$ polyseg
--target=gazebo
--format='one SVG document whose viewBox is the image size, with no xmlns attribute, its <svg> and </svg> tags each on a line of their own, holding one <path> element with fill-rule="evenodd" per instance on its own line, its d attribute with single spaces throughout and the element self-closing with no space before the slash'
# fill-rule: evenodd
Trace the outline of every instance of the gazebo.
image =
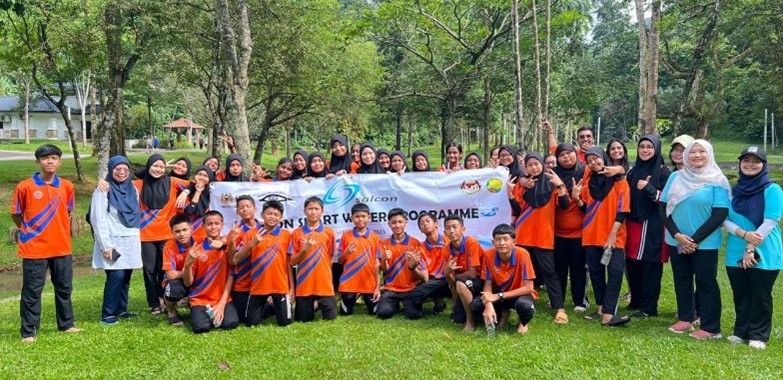
<svg viewBox="0 0 783 380">
<path fill-rule="evenodd" d="M 196 135 L 200 135 L 204 127 L 201 125 L 195 123 L 189 119 L 181 118 L 176 120 L 175 120 L 170 123 L 163 126 L 165 132 L 165 128 L 170 128 L 173 133 L 175 129 L 178 136 L 184 132 L 187 137 L 187 141 L 188 145 L 192 144 L 192 138 L 195 129 Z"/>
</svg>

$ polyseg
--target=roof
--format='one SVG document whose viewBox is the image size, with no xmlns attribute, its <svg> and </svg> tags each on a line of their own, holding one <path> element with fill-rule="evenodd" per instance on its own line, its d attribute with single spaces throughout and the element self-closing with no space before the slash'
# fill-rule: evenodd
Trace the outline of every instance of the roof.
<svg viewBox="0 0 783 380">
<path fill-rule="evenodd" d="M 182 118 L 175 120 L 170 123 L 163 126 L 165 128 L 173 128 L 177 129 L 184 128 L 203 129 L 203 126 L 195 123 L 189 119 Z"/>
<path fill-rule="evenodd" d="M 49 113 L 59 113 L 59 111 L 55 105 L 47 99 L 39 96 L 33 96 L 31 99 L 30 112 Z M 20 96 L 0 96 L 0 112 L 15 112 L 22 111 L 24 102 Z M 67 96 L 64 104 L 71 109 L 72 114 L 76 114 L 80 113 L 80 109 L 78 101 L 75 96 Z M 92 107 L 89 103 L 86 108 L 86 114 L 91 114 Z M 55 100 L 59 99 L 57 96 Z"/>
</svg>

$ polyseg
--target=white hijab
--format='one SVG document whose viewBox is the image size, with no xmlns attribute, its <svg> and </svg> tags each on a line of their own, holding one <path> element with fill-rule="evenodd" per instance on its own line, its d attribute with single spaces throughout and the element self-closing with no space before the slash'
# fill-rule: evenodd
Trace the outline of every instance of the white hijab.
<svg viewBox="0 0 783 380">
<path fill-rule="evenodd" d="M 715 161 L 712 145 L 708 141 L 701 139 L 696 139 L 687 146 L 684 152 L 683 158 L 684 168 L 678 172 L 671 185 L 668 196 L 666 212 L 667 216 L 671 215 L 676 205 L 689 197 L 706 185 L 710 184 L 716 186 L 725 188 L 730 194 L 731 188 L 729 182 Z M 689 154 L 695 145 L 703 147 L 707 152 L 707 161 L 704 166 L 700 168 L 696 168 L 692 166 L 689 160 Z"/>
</svg>

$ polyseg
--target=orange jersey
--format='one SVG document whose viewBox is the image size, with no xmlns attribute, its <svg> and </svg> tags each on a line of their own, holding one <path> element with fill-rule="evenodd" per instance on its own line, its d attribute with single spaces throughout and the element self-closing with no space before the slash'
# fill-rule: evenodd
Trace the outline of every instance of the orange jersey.
<svg viewBox="0 0 783 380">
<path fill-rule="evenodd" d="M 163 271 L 173 270 L 178 271 L 182 271 L 184 267 L 184 263 L 190 249 L 183 246 L 174 238 L 170 238 L 165 244 L 163 250 L 163 262 L 162 267 Z M 196 243 L 195 239 L 191 236 L 191 247 Z"/>
<path fill-rule="evenodd" d="M 344 267 L 340 280 L 339 291 L 342 293 L 358 293 L 369 294 L 374 292 L 378 286 L 378 261 L 380 258 L 380 248 L 381 244 L 379 236 L 368 229 L 364 234 L 358 234 L 354 228 L 343 233 L 341 237 L 340 252 L 339 262 L 343 263 Z M 354 252 L 348 252 L 347 248 L 352 242 L 356 248 Z"/>
<path fill-rule="evenodd" d="M 361 165 L 359 162 L 355 162 L 355 161 L 351 163 L 351 174 L 356 174 L 358 169 L 359 169 Z"/>
<path fill-rule="evenodd" d="M 251 255 L 249 254 L 237 264 L 232 267 L 232 276 L 234 277 L 233 290 L 236 291 L 250 291 L 251 283 L 250 275 L 251 261 Z M 246 224 L 242 221 L 240 222 L 241 230 L 235 241 L 236 252 L 238 252 L 251 241 L 254 236 L 264 227 L 259 221 L 255 220 L 253 225 Z"/>
<path fill-rule="evenodd" d="M 317 242 L 303 255 L 298 265 L 295 293 L 297 297 L 318 296 L 335 296 L 331 269 L 335 246 L 335 236 L 332 229 L 321 224 L 318 228 L 312 229 L 305 225 L 294 230 L 291 236 L 292 255 L 302 250 L 303 240 L 312 239 Z"/>
<path fill-rule="evenodd" d="M 260 242 L 250 251 L 251 261 L 251 286 L 250 291 L 251 295 L 288 294 L 290 290 L 289 273 L 290 232 L 279 227 L 279 226 L 274 229 L 262 237 Z"/>
<path fill-rule="evenodd" d="M 589 175 L 587 175 L 581 197 L 586 202 L 586 209 L 583 223 L 582 242 L 582 246 L 604 246 L 609 235 L 618 213 L 626 213 L 630 212 L 630 193 L 627 181 L 623 180 L 615 181 L 614 186 L 607 196 L 601 201 L 596 200 L 591 197 L 587 184 L 589 180 Z M 623 223 L 617 233 L 616 247 L 624 248 L 626 240 L 626 232 L 625 223 Z"/>
<path fill-rule="evenodd" d="M 520 206 L 521 210 L 520 214 L 515 223 L 516 237 L 515 245 L 520 246 L 534 247 L 546 250 L 554 250 L 554 245 L 555 209 L 557 209 L 558 195 L 557 190 L 553 191 L 549 201 L 546 205 L 538 208 L 534 208 L 526 203 L 523 196 L 526 190 L 521 186 L 515 186 L 514 191 L 514 196 Z M 546 180 L 542 178 L 538 180 Z"/>
<path fill-rule="evenodd" d="M 132 181 L 139 193 L 140 199 L 141 221 L 140 228 L 141 242 L 148 242 L 168 240 L 171 236 L 171 232 L 169 222 L 171 218 L 183 209 L 176 209 L 176 200 L 179 193 L 186 188 L 189 182 L 178 178 L 170 177 L 171 185 L 169 199 L 164 207 L 160 209 L 151 209 L 146 206 L 141 197 L 143 185 L 143 181 L 139 179 Z"/>
<path fill-rule="evenodd" d="M 408 261 L 405 254 L 408 251 L 414 251 L 418 250 L 420 243 L 417 239 L 406 234 L 402 241 L 397 241 L 392 237 L 383 241 L 382 246 L 382 251 L 391 250 L 391 258 L 387 260 L 388 266 L 384 276 L 385 285 L 383 289 L 399 292 L 408 292 L 414 289 L 420 281 L 414 272 L 408 268 Z M 426 269 L 423 257 L 417 265 L 422 271 Z"/>
<path fill-rule="evenodd" d="M 466 271 L 471 267 L 475 267 L 477 276 L 480 276 L 481 272 L 482 264 L 481 262 L 484 252 L 479 242 L 475 238 L 464 236 L 463 237 L 458 250 L 450 243 L 447 247 L 446 254 L 451 257 L 455 257 L 457 265 L 461 267 L 455 274 L 460 274 Z"/>
<path fill-rule="evenodd" d="M 424 242 L 420 245 L 420 250 L 422 253 L 430 279 L 443 279 L 445 276 L 445 270 L 447 261 L 445 252 L 449 243 L 449 239 L 442 235 L 438 235 L 438 240 L 436 244 L 432 244 L 425 238 Z"/>
<path fill-rule="evenodd" d="M 556 208 L 555 217 L 555 236 L 565 238 L 581 238 L 582 234 L 582 225 L 584 218 L 584 214 L 578 206 L 576 202 L 570 200 L 569 207 L 565 210 L 561 210 L 560 208 Z"/>
<path fill-rule="evenodd" d="M 486 281 L 491 281 L 493 292 L 507 292 L 524 287 L 524 281 L 531 281 L 536 278 L 531 259 L 527 250 L 520 247 L 514 247 L 511 252 L 511 256 L 508 263 L 503 263 L 500 256 L 494 248 L 487 250 L 484 255 L 484 263 L 485 269 L 481 277 Z M 538 293 L 533 291 L 532 295 L 534 299 L 538 299 Z"/>
<path fill-rule="evenodd" d="M 227 253 L 227 245 L 220 248 L 213 248 L 206 239 L 197 243 L 202 245 L 204 252 L 191 266 L 191 270 L 193 281 L 189 290 L 189 303 L 191 307 L 196 306 L 217 305 L 221 299 L 225 291 L 227 279 L 230 274 L 230 266 Z M 231 301 L 230 294 L 226 302 Z"/>
<path fill-rule="evenodd" d="M 21 182 L 16 187 L 12 199 L 11 214 L 23 216 L 18 241 L 17 256 L 24 259 L 41 259 L 71 255 L 71 233 L 70 212 L 74 209 L 75 195 L 72 183 L 55 175 L 49 185 L 39 177 L 39 173 L 35 173 L 32 177 Z"/>
</svg>

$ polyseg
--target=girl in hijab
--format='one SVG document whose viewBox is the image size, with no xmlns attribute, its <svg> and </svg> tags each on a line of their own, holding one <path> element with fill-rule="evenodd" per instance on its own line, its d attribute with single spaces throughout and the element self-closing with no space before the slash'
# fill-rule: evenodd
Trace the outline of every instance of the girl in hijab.
<svg viewBox="0 0 783 380">
<path fill-rule="evenodd" d="M 677 137 L 673 140 L 670 148 L 669 157 L 671 161 L 673 171 L 681 170 L 684 166 L 683 154 L 687 146 L 695 140 L 692 137 L 686 134 Z"/>
<path fill-rule="evenodd" d="M 739 179 L 732 189 L 732 199 L 728 219 L 723 223 L 728 233 L 726 260 L 727 273 L 732 289 L 736 316 L 733 333 L 728 339 L 732 343 L 749 343 L 749 347 L 765 349 L 771 333 L 773 309 L 772 290 L 780 269 L 783 268 L 783 248 L 779 224 L 783 210 L 783 190 L 769 178 L 766 152 L 758 147 L 749 147 L 743 151 L 739 158 Z"/>
<path fill-rule="evenodd" d="M 570 276 L 571 294 L 575 312 L 584 313 L 589 305 L 586 299 L 586 260 L 582 245 L 582 225 L 584 217 L 583 211 L 578 207 L 576 202 L 569 202 L 569 206 L 565 209 L 557 208 L 555 213 L 554 244 L 554 254 L 555 266 L 561 288 L 562 298 L 565 299 L 566 287 Z M 578 158 L 577 149 L 571 143 L 562 143 L 557 146 L 555 152 L 557 159 L 557 164 L 554 171 L 564 184 L 569 194 L 573 194 L 573 190 L 577 183 L 581 184 L 585 170 L 585 166 Z"/>
<path fill-rule="evenodd" d="M 719 228 L 728 215 L 730 185 L 715 161 L 711 144 L 705 140 L 697 139 L 686 147 L 684 154 L 684 168 L 675 172 L 669 177 L 660 199 L 659 212 L 667 230 L 666 241 L 672 266 L 679 321 L 668 328 L 671 332 L 680 333 L 692 330 L 695 318 L 693 282 L 695 278 L 698 290 L 701 330 L 693 332 L 690 336 L 698 339 L 717 338 L 721 337 L 720 330 L 721 300 L 717 277 L 718 250 L 721 246 L 722 238 Z"/>
<path fill-rule="evenodd" d="M 516 244 L 529 252 L 538 268 L 535 269 L 537 276 L 542 278 L 549 294 L 549 298 L 552 309 L 556 310 L 555 324 L 568 324 L 568 317 L 565 311 L 560 281 L 556 272 L 553 254 L 554 246 L 554 235 L 555 211 L 556 207 L 564 210 L 568 208 L 569 202 L 568 194 L 565 186 L 559 177 L 554 172 L 545 170 L 543 157 L 537 152 L 531 152 L 526 155 L 525 163 L 528 175 L 527 184 L 515 186 L 513 181 L 509 181 L 507 188 L 509 199 L 515 199 L 521 209 L 521 213 L 515 224 L 516 232 Z"/>
<path fill-rule="evenodd" d="M 509 169 L 509 182 L 515 181 L 519 185 L 518 179 L 524 177 L 524 173 L 521 168 L 517 159 L 517 151 L 512 145 L 504 145 L 499 148 L 498 158 L 499 156 L 499 164 Z M 510 204 L 512 211 L 512 221 L 515 222 L 521 211 L 519 205 L 515 199 L 510 199 Z M 526 184 L 524 179 L 522 182 Z"/>
<path fill-rule="evenodd" d="M 94 269 L 105 269 L 106 278 L 100 324 L 111 325 L 119 323 L 119 318 L 130 318 L 136 315 L 128 311 L 128 292 L 133 269 L 142 268 L 140 234 L 140 212 L 138 191 L 132 184 L 130 163 L 126 157 L 117 155 L 109 160 L 108 173 L 105 179 L 110 188 L 109 193 L 97 189 L 93 194 L 90 209 L 90 222 L 94 229 L 94 243 L 92 265 Z"/>
<path fill-rule="evenodd" d="M 196 171 L 194 175 L 194 179 L 190 184 L 188 188 L 190 192 L 188 204 L 184 207 L 184 214 L 190 218 L 194 238 L 198 240 L 206 237 L 206 232 L 203 225 L 203 219 L 205 215 L 209 210 L 210 198 L 210 193 L 209 184 L 214 182 L 214 175 L 210 167 L 206 166 L 201 166 Z"/>
<path fill-rule="evenodd" d="M 479 169 L 483 167 L 482 162 L 480 155 L 476 152 L 471 152 L 465 157 L 464 164 L 464 169 Z"/>
<path fill-rule="evenodd" d="M 294 153 L 293 159 L 293 163 L 294 169 L 291 179 L 300 179 L 305 177 L 307 173 L 307 165 L 309 156 L 305 150 L 299 150 Z"/>
<path fill-rule="evenodd" d="M 384 171 L 384 172 L 388 172 L 390 168 L 390 154 L 388 150 L 384 148 L 382 148 L 377 150 L 377 159 L 379 164 Z"/>
<path fill-rule="evenodd" d="M 352 173 L 352 168 L 351 166 L 353 161 L 351 155 L 348 154 L 348 146 L 347 139 L 342 135 L 336 135 L 330 140 L 330 145 L 332 152 L 331 159 L 326 164 L 328 168 L 328 174 L 337 175 L 342 175 Z"/>
<path fill-rule="evenodd" d="M 225 176 L 225 172 L 219 170 L 219 166 L 220 162 L 218 158 L 209 156 L 202 162 L 202 166 L 208 166 L 212 171 L 215 175 L 215 181 L 222 181 Z"/>
<path fill-rule="evenodd" d="M 624 270 L 624 253 L 626 234 L 624 221 L 629 211 L 629 193 L 628 184 L 620 175 L 611 177 L 601 174 L 606 164 L 611 162 L 611 158 L 599 147 L 593 146 L 584 153 L 589 170 L 583 181 L 587 186 L 576 184 L 573 193 L 582 192 L 574 201 L 585 211 L 585 217 L 583 223 L 582 242 L 585 252 L 598 311 L 584 317 L 589 320 L 601 318 L 603 326 L 620 326 L 629 322 L 630 318 L 616 316 Z"/>
<path fill-rule="evenodd" d="M 308 170 L 307 174 L 304 179 L 310 181 L 314 178 L 322 178 L 326 177 L 327 172 L 326 165 L 326 161 L 324 155 L 318 151 L 315 151 L 310 154 L 308 158 Z"/>
<path fill-rule="evenodd" d="M 180 157 L 173 163 L 173 167 L 169 174 L 172 177 L 181 179 L 186 180 L 190 180 L 191 168 L 191 161 L 186 157 Z"/>
<path fill-rule="evenodd" d="M 389 171 L 400 174 L 404 173 L 407 169 L 406 158 L 403 152 L 399 151 L 393 151 L 390 156 L 390 166 Z"/>
<path fill-rule="evenodd" d="M 291 159 L 287 157 L 282 157 L 278 162 L 275 175 L 272 179 L 273 182 L 280 181 L 284 181 L 291 180 L 294 174 L 294 163 Z"/>
<path fill-rule="evenodd" d="M 226 160 L 226 163 L 223 177 L 224 177 L 223 181 L 230 182 L 246 182 L 250 179 L 245 175 L 243 171 L 243 167 L 244 163 L 242 157 L 238 154 L 234 153 L 229 155 Z"/>
<path fill-rule="evenodd" d="M 426 152 L 422 150 L 417 150 L 412 154 L 413 168 L 413 172 L 427 172 L 431 171 L 430 163 L 429 162 L 429 158 Z"/>
<path fill-rule="evenodd" d="M 626 221 L 627 236 L 626 247 L 626 269 L 630 293 L 633 294 L 628 310 L 639 310 L 631 317 L 640 319 L 658 315 L 657 305 L 660 294 L 663 265 L 668 259 L 668 254 L 664 249 L 664 224 L 658 213 L 658 200 L 671 173 L 665 164 L 661 151 L 661 139 L 651 134 L 641 138 L 637 146 L 637 158 L 634 166 L 628 173 L 627 180 L 630 191 L 630 212 Z"/>
<path fill-rule="evenodd" d="M 362 144 L 360 148 L 361 164 L 360 168 L 355 172 L 358 174 L 378 174 L 386 172 L 380 165 L 377 159 L 377 154 L 375 149 L 369 144 Z"/>
<path fill-rule="evenodd" d="M 452 142 L 447 145 L 446 150 L 446 162 L 440 167 L 438 171 L 445 172 L 451 172 L 460 170 L 464 169 L 460 162 L 462 158 L 463 151 L 463 147 L 458 142 Z"/>
</svg>

